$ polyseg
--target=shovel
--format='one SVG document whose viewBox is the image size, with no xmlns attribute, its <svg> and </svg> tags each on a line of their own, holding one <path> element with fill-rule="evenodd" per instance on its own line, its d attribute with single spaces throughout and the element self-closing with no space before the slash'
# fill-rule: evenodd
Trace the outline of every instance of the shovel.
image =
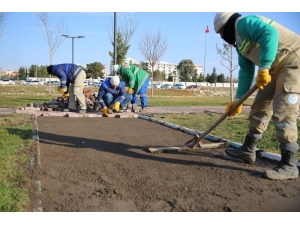
<svg viewBox="0 0 300 225">
<path fill-rule="evenodd" d="M 197 135 L 193 138 L 185 143 L 181 146 L 177 147 L 168 147 L 148 148 L 148 149 L 151 153 L 158 152 L 181 151 L 186 150 L 200 149 L 205 148 L 203 149 L 212 148 L 216 148 L 226 144 L 224 143 L 226 142 L 211 143 L 209 144 L 201 143 L 202 138 L 203 139 L 218 125 L 227 117 L 241 104 L 251 95 L 258 89 L 257 85 L 254 85 L 249 91 L 232 106 L 229 112 L 224 114 L 213 124 L 204 132 L 200 135 L 202 136 Z"/>
</svg>

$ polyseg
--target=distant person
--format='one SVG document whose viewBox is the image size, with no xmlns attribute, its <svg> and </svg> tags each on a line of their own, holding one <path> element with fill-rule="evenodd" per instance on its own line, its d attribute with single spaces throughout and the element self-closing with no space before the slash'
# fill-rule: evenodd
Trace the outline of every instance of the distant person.
<svg viewBox="0 0 300 225">
<path fill-rule="evenodd" d="M 115 75 L 103 82 L 100 87 L 98 93 L 98 99 L 99 103 L 103 110 L 103 115 L 108 118 L 108 114 L 112 114 L 114 112 L 123 112 L 123 108 L 130 102 L 132 98 L 132 94 L 128 93 L 127 94 L 125 88 L 125 84 L 122 80 L 121 82 L 120 79 L 117 75 Z"/>
<path fill-rule="evenodd" d="M 276 130 L 276 137 L 279 142 L 279 147 L 281 151 L 281 161 L 275 168 L 263 172 L 263 177 L 270 179 L 277 180 L 296 179 L 299 175 L 299 171 L 297 165 L 297 154 L 299 147 L 297 141 L 298 137 L 297 124 L 297 120 L 299 107 L 300 79 L 300 36 L 285 27 L 270 19 L 258 15 L 242 16 L 240 14 L 231 12 L 219 12 L 215 15 L 214 22 L 214 28 L 216 33 L 220 34 L 221 38 L 229 44 L 234 45 L 238 54 L 238 60 L 240 68 L 238 76 L 238 88 L 236 92 L 235 101 L 228 104 L 226 112 L 229 112 L 231 107 L 250 89 L 254 76 L 255 66 L 259 66 L 256 78 L 256 84 L 259 89 L 252 105 L 249 120 L 248 131 L 243 145 L 237 149 L 229 148 L 225 150 L 228 155 L 242 160 L 246 163 L 251 164 L 255 162 L 256 158 L 256 154 L 255 150 L 258 143 L 262 138 L 262 134 L 266 131 L 270 119 L 272 119 Z M 242 105 L 240 105 L 228 116 L 231 117 L 242 113 Z"/>
<path fill-rule="evenodd" d="M 69 102 L 68 109 L 64 111 L 68 111 L 75 112 L 77 111 L 76 106 L 76 101 L 78 101 L 80 108 L 78 112 L 82 114 L 84 114 L 85 113 L 87 108 L 86 103 L 85 97 L 83 91 L 84 86 L 84 82 L 86 78 L 86 74 L 84 70 L 80 67 L 74 64 L 65 63 L 63 64 L 51 65 L 47 67 L 47 71 L 49 75 L 53 75 L 59 78 L 61 83 L 60 82 L 60 86 L 57 90 L 63 94 L 62 98 L 69 94 Z"/>
<path fill-rule="evenodd" d="M 149 74 L 144 70 L 134 65 L 123 63 L 124 64 L 115 65 L 117 69 L 116 73 L 120 75 L 122 79 L 125 83 L 128 88 L 126 92 L 132 94 L 132 98 L 131 103 L 132 105 L 136 105 L 138 104 L 138 100 L 136 95 L 140 95 L 141 107 L 141 111 L 143 111 L 147 109 L 147 92 L 149 84 Z"/>
</svg>

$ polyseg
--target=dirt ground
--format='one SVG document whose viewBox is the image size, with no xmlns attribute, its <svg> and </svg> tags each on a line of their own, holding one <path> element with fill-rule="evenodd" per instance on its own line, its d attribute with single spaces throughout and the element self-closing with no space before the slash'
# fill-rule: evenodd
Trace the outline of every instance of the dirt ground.
<svg viewBox="0 0 300 225">
<path fill-rule="evenodd" d="M 300 179 L 295 180 L 275 181 L 262 178 L 261 175 L 264 170 L 274 167 L 277 163 L 266 158 L 258 158 L 254 165 L 249 165 L 228 156 L 224 153 L 225 148 L 195 150 L 165 153 L 150 153 L 148 147 L 180 146 L 194 136 L 157 123 L 138 118 L 87 118 L 47 117 L 39 116 L 37 119 L 39 143 L 37 148 L 40 165 L 33 170 L 33 179 L 39 184 L 40 192 L 35 192 L 32 208 L 28 211 L 38 211 L 37 208 L 44 212 L 300 212 Z"/>
</svg>

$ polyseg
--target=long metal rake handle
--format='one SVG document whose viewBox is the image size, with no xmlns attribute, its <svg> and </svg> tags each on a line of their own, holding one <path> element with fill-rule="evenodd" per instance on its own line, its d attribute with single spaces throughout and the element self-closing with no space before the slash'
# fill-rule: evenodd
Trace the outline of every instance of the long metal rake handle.
<svg viewBox="0 0 300 225">
<path fill-rule="evenodd" d="M 191 146 L 191 148 L 193 148 L 208 134 L 218 125 L 228 116 L 229 116 L 232 111 L 233 111 L 241 104 L 251 95 L 258 89 L 257 85 L 254 85 L 249 91 L 244 94 L 244 96 L 237 101 L 231 108 L 229 112 L 224 114 L 213 124 L 203 133 L 202 133 L 200 137 L 194 141 L 194 142 Z"/>
</svg>

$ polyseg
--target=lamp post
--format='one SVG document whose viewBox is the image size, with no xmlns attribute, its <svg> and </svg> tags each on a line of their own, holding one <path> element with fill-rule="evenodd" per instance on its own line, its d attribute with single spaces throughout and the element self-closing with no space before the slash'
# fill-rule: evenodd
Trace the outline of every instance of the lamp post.
<svg viewBox="0 0 300 225">
<path fill-rule="evenodd" d="M 61 35 L 67 38 L 72 38 L 72 62 L 74 65 L 74 38 L 84 38 L 84 36 L 77 36 L 77 37 L 66 35 Z"/>
</svg>

